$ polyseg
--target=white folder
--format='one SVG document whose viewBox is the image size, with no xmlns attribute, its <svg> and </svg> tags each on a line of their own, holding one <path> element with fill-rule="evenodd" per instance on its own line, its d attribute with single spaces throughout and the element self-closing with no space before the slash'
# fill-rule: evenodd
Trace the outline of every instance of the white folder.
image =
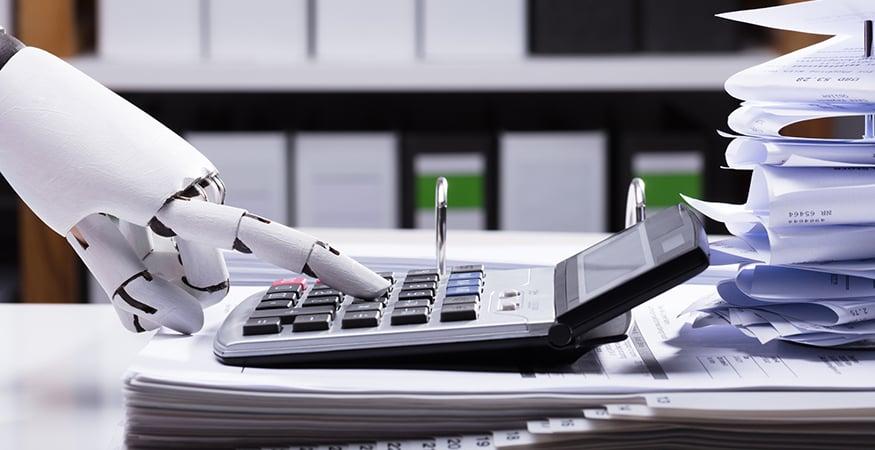
<svg viewBox="0 0 875 450">
<path fill-rule="evenodd" d="M 195 61 L 201 58 L 202 3 L 197 0 L 158 0 L 140 1 L 118 0 L 99 0 L 98 5 L 98 52 L 102 58 L 120 60 L 146 60 Z"/>
<path fill-rule="evenodd" d="M 245 2 L 237 0 L 209 0 L 208 13 L 209 19 L 207 53 L 210 59 L 219 61 L 240 62 L 277 63 L 300 61 L 307 59 L 307 0 L 250 0 Z"/>
<path fill-rule="evenodd" d="M 377 60 L 413 60 L 416 55 L 416 0 L 316 0 L 315 42 L 316 58 L 323 60 L 366 62 Z"/>
<path fill-rule="evenodd" d="M 423 0 L 423 53 L 425 58 L 438 60 L 475 59 L 515 59 L 524 57 L 526 52 L 527 21 L 525 0 Z"/>
</svg>

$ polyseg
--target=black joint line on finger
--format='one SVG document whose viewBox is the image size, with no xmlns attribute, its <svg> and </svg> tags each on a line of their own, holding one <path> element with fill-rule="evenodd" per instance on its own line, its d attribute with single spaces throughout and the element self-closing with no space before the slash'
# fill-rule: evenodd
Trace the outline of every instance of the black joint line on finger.
<svg viewBox="0 0 875 450">
<path fill-rule="evenodd" d="M 175 237 L 176 233 L 171 229 L 162 223 L 157 217 L 153 217 L 148 224 L 149 228 L 156 234 L 159 236 L 167 238 Z"/>
<path fill-rule="evenodd" d="M 83 250 L 87 250 L 89 246 L 88 242 L 85 239 L 77 227 L 73 227 L 70 231 L 71 234 L 80 246 L 81 246 Z"/>
<path fill-rule="evenodd" d="M 212 293 L 221 291 L 228 290 L 230 286 L 229 279 L 215 285 L 205 287 L 201 287 L 195 286 L 189 282 L 185 276 L 183 276 L 182 281 L 185 285 L 192 289 L 203 292 Z"/>
<path fill-rule="evenodd" d="M 232 248 L 237 251 L 242 253 L 251 254 L 252 250 L 242 242 L 239 238 L 235 238 Z"/>
<path fill-rule="evenodd" d="M 330 252 L 335 255 L 340 256 L 340 252 L 339 251 L 328 244 L 324 242 L 320 241 L 316 241 L 315 245 L 318 245 L 322 247 Z"/>
<path fill-rule="evenodd" d="M 143 271 L 133 276 L 127 280 L 115 291 L 114 296 L 117 295 L 126 303 L 130 306 L 143 312 L 150 315 L 156 313 L 157 309 L 141 302 L 135 299 L 125 291 L 126 286 L 132 281 L 141 277 L 148 281 L 152 281 L 153 279 L 152 275 L 147 271 Z"/>
<path fill-rule="evenodd" d="M 248 212 L 244 212 L 244 217 L 247 217 L 258 221 L 266 224 L 270 224 L 271 222 L 270 220 Z"/>
<path fill-rule="evenodd" d="M 137 333 L 145 332 L 146 330 L 142 326 L 140 322 L 139 316 L 135 315 L 133 315 L 133 325 Z"/>
</svg>

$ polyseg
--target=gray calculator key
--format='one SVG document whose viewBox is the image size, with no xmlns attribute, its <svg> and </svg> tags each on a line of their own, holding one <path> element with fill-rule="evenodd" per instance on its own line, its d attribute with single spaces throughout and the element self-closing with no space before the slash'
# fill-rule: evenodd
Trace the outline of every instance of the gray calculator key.
<svg viewBox="0 0 875 450">
<path fill-rule="evenodd" d="M 286 284 L 282 285 L 273 286 L 268 289 L 267 294 L 270 294 L 282 292 L 290 292 L 295 294 L 300 295 L 303 289 L 303 287 L 299 284 Z"/>
<path fill-rule="evenodd" d="M 317 283 L 310 289 L 313 291 L 317 290 L 321 290 L 334 289 L 329 286 L 325 284 L 321 283 Z"/>
<path fill-rule="evenodd" d="M 267 301 L 262 301 L 256 306 L 255 310 L 276 309 L 283 309 L 290 308 L 294 306 L 294 301 L 290 300 L 265 300 Z"/>
<path fill-rule="evenodd" d="M 320 290 L 312 290 L 308 293 L 307 298 L 325 297 L 336 296 L 340 296 L 343 294 L 339 291 L 334 289 L 322 289 Z"/>
<path fill-rule="evenodd" d="M 295 318 L 292 326 L 293 332 L 312 331 L 320 331 L 329 329 L 330 323 L 332 319 L 332 314 L 313 314 L 311 315 L 300 315 Z"/>
<path fill-rule="evenodd" d="M 293 309 L 292 312 L 295 316 L 303 315 L 322 314 L 330 314 L 333 318 L 335 313 L 336 307 L 335 305 L 324 305 L 322 306 L 316 306 L 298 307 Z"/>
<path fill-rule="evenodd" d="M 418 276 L 435 276 L 439 278 L 439 275 L 436 269 L 420 269 L 418 270 L 411 270 L 407 272 L 407 277 Z"/>
<path fill-rule="evenodd" d="M 472 320 L 476 320 L 478 316 L 478 307 L 476 303 L 464 303 L 466 304 L 444 305 L 441 309 L 441 321 L 444 322 L 459 321 Z"/>
<path fill-rule="evenodd" d="M 279 318 L 273 317 L 271 318 L 256 318 L 247 320 L 243 327 L 243 335 L 246 336 L 254 335 L 275 334 L 281 332 L 282 326 Z"/>
<path fill-rule="evenodd" d="M 396 309 L 392 312 L 391 319 L 391 325 L 418 324 L 427 323 L 429 318 L 429 309 L 422 307 L 420 308 L 406 308 Z"/>
<path fill-rule="evenodd" d="M 480 279 L 485 278 L 485 274 L 476 272 L 471 272 L 467 273 L 455 273 L 450 275 L 449 280 L 450 281 L 466 279 Z"/>
<path fill-rule="evenodd" d="M 481 291 L 481 286 L 461 286 L 457 287 L 447 288 L 446 293 L 447 297 L 457 296 L 478 295 Z"/>
<path fill-rule="evenodd" d="M 381 311 L 375 310 L 370 311 L 346 312 L 341 323 L 343 328 L 347 329 L 350 328 L 360 328 L 375 327 L 379 325 L 379 321 L 382 315 Z"/>
<path fill-rule="evenodd" d="M 436 282 L 439 281 L 439 277 L 436 275 L 422 275 L 418 276 L 409 276 L 405 278 L 404 282 L 407 283 L 432 282 Z"/>
<path fill-rule="evenodd" d="M 419 283 L 406 283 L 402 286 L 404 290 L 421 290 L 426 289 L 433 290 L 437 289 L 437 282 L 421 282 Z"/>
<path fill-rule="evenodd" d="M 378 272 L 377 274 L 383 278 L 390 282 L 390 284 L 394 284 L 396 280 L 393 272 Z"/>
<path fill-rule="evenodd" d="M 422 299 L 420 298 L 429 299 L 433 299 L 434 295 L 434 291 L 430 290 L 417 290 L 413 291 L 403 290 L 399 293 L 398 300 Z"/>
<path fill-rule="evenodd" d="M 479 302 L 480 298 L 479 295 L 472 295 L 468 296 L 464 296 L 448 297 L 443 300 L 442 305 L 452 305 L 473 303 L 475 304 Z"/>
<path fill-rule="evenodd" d="M 322 306 L 326 305 L 337 306 L 341 299 L 337 294 L 333 296 L 319 297 L 308 297 L 301 301 L 300 306 Z"/>
<path fill-rule="evenodd" d="M 345 308 L 346 313 L 364 311 L 381 310 L 384 305 L 379 302 L 369 302 L 365 303 L 351 304 Z"/>
<path fill-rule="evenodd" d="M 450 288 L 464 286 L 481 286 L 483 282 L 478 278 L 473 278 L 471 279 L 450 279 L 447 283 L 447 288 Z"/>
<path fill-rule="evenodd" d="M 431 301 L 428 299 L 417 299 L 413 300 L 402 300 L 397 302 L 394 306 L 396 309 L 403 308 L 407 308 L 424 307 L 429 308 L 431 305 Z"/>
<path fill-rule="evenodd" d="M 364 303 L 378 303 L 384 305 L 388 302 L 388 296 L 383 296 L 372 300 L 371 299 L 367 299 L 356 297 L 354 297 L 351 303 L 353 305 Z"/>
<path fill-rule="evenodd" d="M 291 324 L 297 314 L 294 308 L 288 308 L 284 309 L 267 309 L 254 311 L 250 316 L 250 319 L 256 319 L 274 317 L 279 318 L 282 324 Z"/>
<path fill-rule="evenodd" d="M 453 274 L 460 273 L 480 272 L 484 272 L 484 265 L 480 264 L 474 265 L 466 265 L 454 266 L 451 271 Z"/>
<path fill-rule="evenodd" d="M 268 292 L 261 300 L 293 300 L 297 299 L 299 295 L 294 292 L 273 292 L 275 293 Z"/>
</svg>

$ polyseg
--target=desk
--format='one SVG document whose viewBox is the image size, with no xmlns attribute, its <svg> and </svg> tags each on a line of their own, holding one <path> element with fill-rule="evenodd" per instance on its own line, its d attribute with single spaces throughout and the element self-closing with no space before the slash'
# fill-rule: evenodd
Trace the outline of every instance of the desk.
<svg viewBox="0 0 875 450">
<path fill-rule="evenodd" d="M 20 449 L 79 448 L 86 449 L 105 448 L 122 444 L 123 416 L 121 378 L 126 368 L 149 339 L 150 334 L 132 334 L 123 329 L 110 305 L 42 305 L 0 304 L 0 419 L 0 448 Z M 529 258 L 540 264 L 558 261 L 599 240 L 604 235 L 560 233 L 474 232 L 450 231 L 448 256 L 452 259 L 489 259 L 491 254 L 498 255 L 498 260 Z M 384 254 L 414 258 L 433 257 L 433 232 L 424 230 L 325 230 L 307 230 L 352 255 L 374 255 L 374 249 L 382 249 Z"/>
</svg>

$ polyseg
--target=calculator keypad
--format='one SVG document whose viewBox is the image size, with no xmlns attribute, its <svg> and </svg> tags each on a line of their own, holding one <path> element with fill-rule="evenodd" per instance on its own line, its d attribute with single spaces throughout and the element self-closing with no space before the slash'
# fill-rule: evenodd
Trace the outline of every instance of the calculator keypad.
<svg viewBox="0 0 875 450">
<path fill-rule="evenodd" d="M 441 322 L 472 321 L 479 317 L 480 298 L 485 282 L 485 274 L 483 265 L 454 266 L 445 279 L 434 269 L 410 270 L 406 274 L 385 272 L 378 274 L 393 284 L 388 293 L 377 299 L 354 298 L 317 281 L 308 289 L 309 280 L 302 277 L 276 281 L 267 291 L 250 315 L 242 333 L 247 336 L 286 333 L 282 327 L 288 327 L 293 334 L 329 330 L 337 326 L 344 329 L 378 328 L 386 320 L 391 327 L 429 323 L 433 320 Z"/>
</svg>

